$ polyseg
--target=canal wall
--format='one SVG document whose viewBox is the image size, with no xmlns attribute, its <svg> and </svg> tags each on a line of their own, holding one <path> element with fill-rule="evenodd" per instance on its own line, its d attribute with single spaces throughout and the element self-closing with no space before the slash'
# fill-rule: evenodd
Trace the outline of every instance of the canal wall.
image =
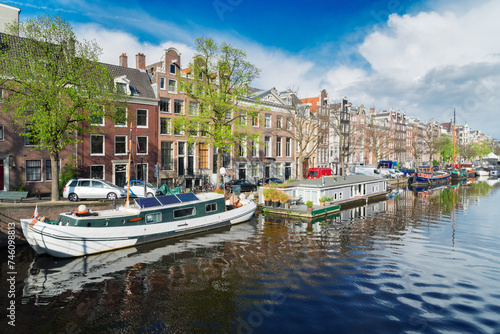
<svg viewBox="0 0 500 334">
<path fill-rule="evenodd" d="M 20 219 L 32 218 L 36 206 L 40 217 L 46 217 L 51 221 L 55 221 L 61 212 L 70 212 L 76 210 L 78 206 L 84 204 L 90 209 L 96 211 L 113 208 L 113 203 L 108 201 L 102 202 L 92 201 L 76 202 L 60 201 L 56 202 L 34 199 L 29 199 L 19 203 L 8 203 L 4 202 L 0 203 L 0 250 L 7 247 L 9 227 L 14 225 L 16 245 L 26 244 L 21 228 Z M 124 205 L 124 201 L 117 201 L 116 205 Z"/>
</svg>

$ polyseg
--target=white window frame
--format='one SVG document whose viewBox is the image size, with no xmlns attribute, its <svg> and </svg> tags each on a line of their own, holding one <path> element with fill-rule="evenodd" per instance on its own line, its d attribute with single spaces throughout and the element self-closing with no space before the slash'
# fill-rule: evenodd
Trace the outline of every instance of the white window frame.
<svg viewBox="0 0 500 334">
<path fill-rule="evenodd" d="M 171 118 L 160 117 L 160 135 L 171 135 L 172 131 L 171 127 L 172 123 L 171 122 Z M 164 133 L 162 133 L 162 129 L 161 126 L 162 120 L 166 120 L 167 124 L 166 128 L 166 132 Z"/>
<path fill-rule="evenodd" d="M 128 149 L 128 140 L 127 135 L 115 135 L 114 138 L 114 155 L 116 156 L 127 155 Z M 117 143 L 116 137 L 124 137 L 125 139 L 125 152 L 123 153 L 117 153 L 116 147 Z"/>
<path fill-rule="evenodd" d="M 171 114 L 171 109 L 170 100 L 172 99 L 168 98 L 161 97 L 160 100 L 159 106 L 160 108 L 160 113 L 164 113 Z M 165 101 L 167 106 L 167 110 L 166 111 L 162 110 L 161 109 L 161 101 Z"/>
<path fill-rule="evenodd" d="M 146 138 L 146 148 L 145 152 L 138 152 L 138 148 L 137 151 L 137 155 L 146 155 L 148 154 L 149 142 L 149 137 L 147 136 L 137 136 L 137 141 L 136 145 L 140 144 L 139 143 L 139 138 Z"/>
<path fill-rule="evenodd" d="M 42 164 L 42 160 L 38 159 L 26 159 L 25 164 L 26 167 L 25 172 L 25 176 L 26 182 L 42 182 L 43 180 L 43 173 L 42 168 L 43 168 Z M 28 169 L 35 168 L 37 167 L 28 167 L 28 161 L 37 161 L 40 163 L 39 168 L 39 179 L 33 180 L 28 180 Z"/>
<path fill-rule="evenodd" d="M 265 114 L 265 128 L 271 128 L 272 120 L 271 114 Z"/>
<path fill-rule="evenodd" d="M 148 128 L 148 111 L 147 109 L 137 108 L 136 111 L 136 117 L 137 127 L 140 128 Z M 138 115 L 139 111 L 144 111 L 146 115 L 145 116 L 146 121 L 146 125 L 139 125 L 138 122 Z"/>
<path fill-rule="evenodd" d="M 168 92 L 171 93 L 176 94 L 177 92 L 177 81 L 172 79 L 168 79 Z M 173 84 L 173 90 L 171 90 L 171 81 Z"/>
<path fill-rule="evenodd" d="M 166 83 L 165 80 L 167 78 L 163 77 L 160 77 L 160 89 L 162 90 L 166 90 L 165 83 Z"/>
<path fill-rule="evenodd" d="M 4 130 L 4 126 L 2 125 L 0 125 L 0 141 L 4 141 L 5 139 L 4 132 L 5 134 Z"/>
<path fill-rule="evenodd" d="M 105 135 L 97 134 L 90 134 L 90 155 L 93 156 L 104 156 L 105 154 Z M 94 137 L 102 137 L 102 153 L 93 153 L 92 150 L 92 138 Z"/>
<path fill-rule="evenodd" d="M 119 123 L 116 123 L 116 120 L 114 126 L 117 127 L 127 127 L 128 113 L 128 108 L 124 107 L 118 107 L 121 109 L 125 109 L 125 122 L 123 124 Z"/>
</svg>

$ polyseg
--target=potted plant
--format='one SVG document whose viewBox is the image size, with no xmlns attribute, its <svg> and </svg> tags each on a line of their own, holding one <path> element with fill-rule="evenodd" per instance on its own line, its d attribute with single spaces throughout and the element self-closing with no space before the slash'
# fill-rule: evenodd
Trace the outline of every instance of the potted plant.
<svg viewBox="0 0 500 334">
<path fill-rule="evenodd" d="M 328 197 L 324 196 L 319 199 L 320 205 L 320 206 L 324 206 L 327 199 L 327 198 Z"/>
<path fill-rule="evenodd" d="M 276 207 L 280 207 L 280 191 L 276 190 L 278 189 L 273 189 L 272 195 L 271 195 L 273 207 L 278 208 Z"/>
<path fill-rule="evenodd" d="M 282 207 L 287 208 L 289 208 L 289 204 L 288 201 L 290 197 L 285 193 L 286 192 L 281 191 L 280 198 L 280 202 Z"/>
<path fill-rule="evenodd" d="M 265 206 L 271 206 L 272 204 L 271 200 L 273 189 L 271 188 L 265 188 L 263 189 L 263 193 L 265 204 Z"/>
<path fill-rule="evenodd" d="M 333 197 L 327 197 L 325 203 L 325 205 L 330 205 L 333 199 Z"/>
<path fill-rule="evenodd" d="M 308 201 L 306 202 L 307 210 L 308 212 L 312 212 L 313 201 L 312 203 L 312 201 Z"/>
</svg>

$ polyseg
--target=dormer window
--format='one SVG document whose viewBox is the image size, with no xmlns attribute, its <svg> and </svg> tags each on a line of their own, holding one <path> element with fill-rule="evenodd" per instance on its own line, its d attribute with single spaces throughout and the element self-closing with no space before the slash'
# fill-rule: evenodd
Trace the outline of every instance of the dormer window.
<svg viewBox="0 0 500 334">
<path fill-rule="evenodd" d="M 130 80 L 124 75 L 125 76 L 117 77 L 114 79 L 114 83 L 117 88 L 118 91 L 122 92 L 127 95 L 131 95 L 130 84 Z"/>
</svg>

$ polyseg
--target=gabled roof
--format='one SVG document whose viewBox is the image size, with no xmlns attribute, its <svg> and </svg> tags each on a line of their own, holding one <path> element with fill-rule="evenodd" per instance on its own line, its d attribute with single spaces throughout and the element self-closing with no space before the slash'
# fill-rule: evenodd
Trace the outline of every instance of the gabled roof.
<svg viewBox="0 0 500 334">
<path fill-rule="evenodd" d="M 111 74 L 114 78 L 124 76 L 126 76 L 129 81 L 130 79 L 130 88 L 132 96 L 137 97 L 152 98 L 156 98 L 149 76 L 144 70 L 140 70 L 126 67 L 108 64 L 103 64 L 110 70 Z"/>
</svg>

